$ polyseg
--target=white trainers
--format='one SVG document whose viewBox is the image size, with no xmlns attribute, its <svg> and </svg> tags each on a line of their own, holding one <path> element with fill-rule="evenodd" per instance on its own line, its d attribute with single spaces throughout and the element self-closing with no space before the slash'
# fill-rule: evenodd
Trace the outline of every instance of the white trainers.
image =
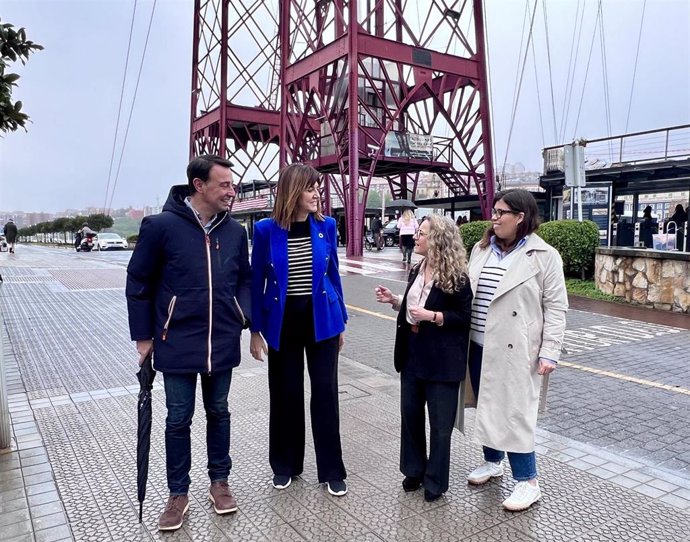
<svg viewBox="0 0 690 542">
<path fill-rule="evenodd" d="M 541 493 L 538 482 L 533 486 L 527 481 L 522 481 L 517 483 L 510 497 L 502 503 L 505 509 L 511 511 L 521 511 L 527 509 L 541 498 Z"/>
<path fill-rule="evenodd" d="M 476 485 L 480 485 L 488 482 L 490 478 L 503 476 L 504 472 L 504 468 L 502 462 L 497 463 L 485 461 L 483 464 L 478 467 L 468 475 L 467 480 L 470 484 Z"/>
</svg>

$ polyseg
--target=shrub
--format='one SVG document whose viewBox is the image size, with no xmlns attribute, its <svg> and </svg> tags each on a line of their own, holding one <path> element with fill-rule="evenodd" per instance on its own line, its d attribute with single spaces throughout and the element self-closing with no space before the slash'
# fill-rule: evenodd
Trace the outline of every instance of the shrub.
<svg viewBox="0 0 690 542">
<path fill-rule="evenodd" d="M 481 239 L 485 232 L 491 225 L 491 221 L 472 221 L 459 226 L 460 234 L 469 257 L 470 253 L 475 244 Z"/>
<path fill-rule="evenodd" d="M 136 243 L 138 239 L 138 234 L 134 234 L 127 237 L 126 239 L 128 243 Z"/>
<path fill-rule="evenodd" d="M 584 277 L 586 273 L 590 272 L 594 269 L 595 250 L 599 243 L 599 235 L 598 226 L 592 221 L 559 220 L 543 223 L 536 233 L 546 242 L 557 250 L 561 254 L 565 274 Z"/>
</svg>

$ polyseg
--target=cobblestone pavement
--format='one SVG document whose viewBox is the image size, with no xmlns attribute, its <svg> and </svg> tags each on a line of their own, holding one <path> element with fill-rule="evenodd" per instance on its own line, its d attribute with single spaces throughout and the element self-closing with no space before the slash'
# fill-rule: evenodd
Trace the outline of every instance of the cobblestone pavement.
<svg viewBox="0 0 690 542">
<path fill-rule="evenodd" d="M 525 513 L 509 514 L 499 505 L 514 485 L 510 476 L 477 488 L 466 485 L 465 476 L 480 460 L 479 448 L 471 443 L 472 411 L 468 412 L 468 436 L 454 435 L 450 491 L 438 503 L 425 503 L 419 493 L 405 494 L 398 469 L 399 435 L 399 383 L 391 371 L 393 313 L 373 302 L 373 287 L 381 281 L 399 290 L 404 287 L 405 272 L 392 251 L 365 255 L 363 263 L 348 259 L 343 264 L 346 295 L 352 316 L 340 368 L 342 433 L 349 488 L 347 496 L 333 499 L 317 481 L 310 439 L 303 474 L 286 492 L 270 488 L 271 471 L 267 459 L 268 404 L 265 366 L 250 359 L 245 339 L 242 365 L 234 374 L 231 392 L 233 469 L 229 481 L 240 504 L 237 514 L 216 517 L 207 498 L 203 417 L 192 425 L 193 455 L 191 505 L 184 528 L 173 534 L 160 534 L 155 525 L 166 496 L 163 436 L 165 409 L 160 377 L 154 391 L 154 416 L 150 476 L 143 525 L 137 523 L 135 456 L 136 406 L 135 354 L 127 337 L 123 282 L 127 253 L 86 255 L 22 246 L 14 259 L 1 253 L 3 332 L 14 446 L 0 457 L 0 539 L 7 540 L 321 540 L 616 541 L 689 541 L 690 519 L 689 435 L 687 331 L 573 311 L 569 317 L 569 353 L 551 381 L 547 414 L 541 418 L 537 449 L 544 500 Z M 199 400 L 196 415 L 204 414 Z"/>
</svg>

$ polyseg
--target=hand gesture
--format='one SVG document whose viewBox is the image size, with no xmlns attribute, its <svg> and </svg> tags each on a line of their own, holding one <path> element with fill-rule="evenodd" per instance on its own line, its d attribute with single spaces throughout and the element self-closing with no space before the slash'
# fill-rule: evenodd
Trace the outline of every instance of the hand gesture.
<svg viewBox="0 0 690 542">
<path fill-rule="evenodd" d="M 387 288 L 380 285 L 375 288 L 375 294 L 377 302 L 382 303 L 387 303 L 391 304 L 394 302 L 395 298 L 394 294 Z"/>
<path fill-rule="evenodd" d="M 258 361 L 263 361 L 263 354 L 268 354 L 268 348 L 266 343 L 262 335 L 258 332 L 252 332 L 250 339 L 250 352 L 253 358 Z"/>
<path fill-rule="evenodd" d="M 429 321 L 433 318 L 433 312 L 428 310 L 423 307 L 419 305 L 413 305 L 408 307 L 408 311 L 412 317 L 416 322 Z"/>
</svg>

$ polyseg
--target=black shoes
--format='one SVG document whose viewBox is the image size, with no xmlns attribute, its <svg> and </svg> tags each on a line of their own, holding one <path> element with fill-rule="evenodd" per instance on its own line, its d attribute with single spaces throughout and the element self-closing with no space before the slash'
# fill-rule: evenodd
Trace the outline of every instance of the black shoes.
<svg viewBox="0 0 690 542">
<path fill-rule="evenodd" d="M 344 496 L 347 492 L 347 488 L 346 484 L 344 480 L 332 480 L 327 482 L 327 487 L 328 491 L 331 495 L 339 497 Z"/>
<path fill-rule="evenodd" d="M 272 481 L 272 484 L 274 488 L 281 490 L 287 489 L 291 483 L 292 479 L 290 476 L 284 475 L 275 474 Z"/>
<path fill-rule="evenodd" d="M 442 495 L 443 494 L 437 494 L 433 493 L 428 490 L 424 489 L 424 500 L 427 502 L 433 502 L 439 499 Z"/>
<path fill-rule="evenodd" d="M 406 476 L 402 482 L 402 486 L 405 492 L 410 492 L 418 490 L 422 485 L 422 480 L 418 478 Z"/>
</svg>

